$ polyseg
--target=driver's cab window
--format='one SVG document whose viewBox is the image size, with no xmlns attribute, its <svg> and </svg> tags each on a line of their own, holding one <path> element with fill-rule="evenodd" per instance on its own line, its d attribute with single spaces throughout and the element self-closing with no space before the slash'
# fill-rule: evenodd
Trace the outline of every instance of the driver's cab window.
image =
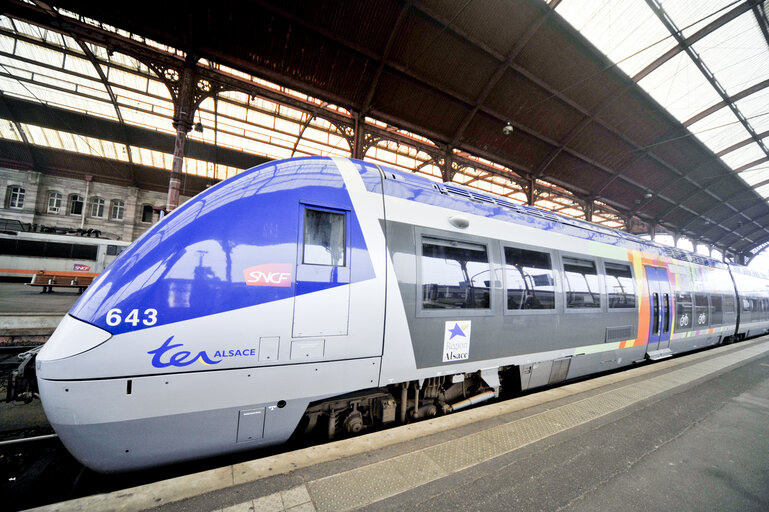
<svg viewBox="0 0 769 512">
<path fill-rule="evenodd" d="M 345 214 L 335 212 L 306 208 L 304 223 L 303 264 L 337 266 L 342 267 L 346 265 Z"/>
</svg>

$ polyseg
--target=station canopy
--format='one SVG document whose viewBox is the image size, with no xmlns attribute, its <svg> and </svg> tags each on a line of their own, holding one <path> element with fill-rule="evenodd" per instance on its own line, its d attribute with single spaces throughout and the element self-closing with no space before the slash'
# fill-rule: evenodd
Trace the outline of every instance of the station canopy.
<svg viewBox="0 0 769 512">
<path fill-rule="evenodd" d="M 83 168 L 117 182 L 162 187 L 171 166 L 173 146 L 174 81 L 191 61 L 201 88 L 212 88 L 197 110 L 186 148 L 185 171 L 198 188 L 207 180 L 222 179 L 269 159 L 311 154 L 352 155 L 355 126 L 366 133 L 364 158 L 489 191 L 544 208 L 637 232 L 666 231 L 732 254 L 753 255 L 769 244 L 769 34 L 763 0 L 489 0 L 220 2 L 202 7 L 179 1 L 100 3 L 65 0 L 48 3 L 7 0 L 0 18 L 0 164 L 42 168 L 61 173 Z"/>
</svg>

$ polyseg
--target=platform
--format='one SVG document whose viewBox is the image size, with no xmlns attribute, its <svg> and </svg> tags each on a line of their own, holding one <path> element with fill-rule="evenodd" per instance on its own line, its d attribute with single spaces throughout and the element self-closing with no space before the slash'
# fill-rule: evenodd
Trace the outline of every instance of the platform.
<svg viewBox="0 0 769 512">
<path fill-rule="evenodd" d="M 647 510 L 769 510 L 769 336 L 664 361 L 407 426 L 273 456 L 130 489 L 52 505 L 38 510 L 133 510 L 153 508 L 163 511 L 200 510 L 257 511 L 428 510 L 624 510 L 629 507 Z"/>
<path fill-rule="evenodd" d="M 10 342 L 12 337 L 25 336 L 42 336 L 46 337 L 52 334 L 61 319 L 81 295 L 76 290 L 56 290 L 52 293 L 41 294 L 39 288 L 31 287 L 21 283 L 0 282 L 0 342 Z M 46 339 L 42 337 L 41 342 Z"/>
</svg>

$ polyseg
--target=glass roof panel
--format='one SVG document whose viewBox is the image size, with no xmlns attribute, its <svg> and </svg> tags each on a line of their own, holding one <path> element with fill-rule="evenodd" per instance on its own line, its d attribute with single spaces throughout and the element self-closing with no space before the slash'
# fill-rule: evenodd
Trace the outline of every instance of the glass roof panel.
<svg viewBox="0 0 769 512">
<path fill-rule="evenodd" d="M 769 130 L 769 87 L 764 89 L 736 102 L 737 106 L 746 117 L 753 128 L 759 134 Z"/>
<path fill-rule="evenodd" d="M 753 12 L 750 10 L 693 45 L 693 49 L 697 52 L 725 90 L 731 96 L 758 82 L 769 78 L 769 54 L 766 41 L 758 26 Z"/>
<path fill-rule="evenodd" d="M 759 187 L 756 191 L 761 197 L 765 198 L 769 197 L 769 184 Z"/>
<path fill-rule="evenodd" d="M 37 45 L 32 44 L 18 39 L 15 49 L 15 55 L 37 62 L 58 68 L 62 68 L 63 56 L 61 52 L 56 51 Z"/>
<path fill-rule="evenodd" d="M 96 70 L 91 62 L 87 59 L 71 55 L 67 55 L 64 59 L 64 69 L 69 72 L 89 76 L 94 79 L 100 79 Z"/>
<path fill-rule="evenodd" d="M 556 11 L 585 36 L 612 61 L 618 63 L 619 67 L 630 76 L 634 75 L 675 44 L 667 30 L 658 22 L 656 17 L 643 0 L 628 0 L 620 2 L 608 0 L 584 2 L 573 0 L 565 0 L 556 7 Z"/>
<path fill-rule="evenodd" d="M 769 179 L 769 166 L 765 165 L 760 165 L 748 170 L 740 173 L 739 176 L 752 186 L 756 184 Z"/>
<path fill-rule="evenodd" d="M 749 134 L 731 110 L 727 108 L 720 110 L 693 124 L 689 127 L 690 131 L 695 135 L 707 146 L 716 153 L 736 143 L 748 138 Z"/>
<path fill-rule="evenodd" d="M 722 15 L 735 6 L 739 2 L 734 0 L 659 0 L 664 10 L 682 32 L 685 38 L 696 32 Z"/>
<path fill-rule="evenodd" d="M 20 134 L 19 134 L 15 125 L 12 120 L 6 119 L 0 119 L 0 138 L 8 140 L 22 141 Z"/>
<path fill-rule="evenodd" d="M 688 55 L 682 52 L 672 58 L 638 82 L 643 88 L 678 120 L 684 122 L 722 99 L 719 96 L 689 57 Z"/>
<path fill-rule="evenodd" d="M 766 156 L 761 148 L 755 143 L 753 143 L 725 154 L 720 158 L 733 169 L 735 169 Z"/>
</svg>

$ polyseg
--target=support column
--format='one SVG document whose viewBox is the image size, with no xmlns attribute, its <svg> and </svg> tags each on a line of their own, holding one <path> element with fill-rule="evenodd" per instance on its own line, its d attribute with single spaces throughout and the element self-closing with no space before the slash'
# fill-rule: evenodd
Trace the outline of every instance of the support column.
<svg viewBox="0 0 769 512">
<path fill-rule="evenodd" d="M 364 155 L 364 150 L 363 146 L 364 142 L 363 137 L 362 123 L 360 118 L 360 114 L 356 112 L 353 112 L 354 126 L 353 142 L 352 146 L 351 157 L 355 159 L 363 159 Z"/>
<path fill-rule="evenodd" d="M 654 224 L 650 224 L 649 231 L 649 233 L 651 241 L 655 241 L 656 235 L 656 225 Z"/>
<path fill-rule="evenodd" d="M 175 103 L 173 125 L 176 130 L 176 136 L 174 146 L 174 153 L 172 169 L 170 175 L 166 209 L 168 213 L 178 207 L 185 149 L 186 137 L 193 125 L 194 107 L 194 64 L 189 58 L 182 72 L 181 85 Z"/>
<path fill-rule="evenodd" d="M 527 200 L 528 206 L 533 206 L 535 202 L 535 185 L 536 181 L 534 178 L 530 178 L 528 186 L 526 190 Z"/>
<path fill-rule="evenodd" d="M 452 156 L 453 152 L 451 147 L 447 146 L 445 151 L 444 158 L 444 162 L 441 170 L 443 182 L 451 182 L 453 178 L 452 165 Z"/>
<path fill-rule="evenodd" d="M 594 209 L 594 202 L 591 200 L 586 200 L 584 204 L 584 212 L 586 221 L 591 222 L 592 222 L 593 215 Z"/>
</svg>

